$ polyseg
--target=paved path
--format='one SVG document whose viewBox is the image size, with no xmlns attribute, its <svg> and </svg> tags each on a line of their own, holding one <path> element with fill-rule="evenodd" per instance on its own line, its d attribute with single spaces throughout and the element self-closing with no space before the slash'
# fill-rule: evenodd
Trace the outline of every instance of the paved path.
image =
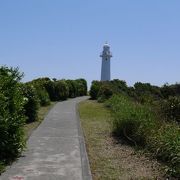
<svg viewBox="0 0 180 180">
<path fill-rule="evenodd" d="M 7 168 L 6 172 L 1 175 L 0 178 L 2 180 L 91 180 L 91 178 L 88 161 L 84 144 L 84 140 L 80 126 L 78 115 L 76 108 L 77 103 L 83 100 L 87 99 L 87 97 L 81 97 L 58 103 L 51 110 L 48 114 L 45 119 L 40 125 L 32 134 L 28 141 L 27 150 L 23 154 L 21 158 L 10 167 Z"/>
</svg>

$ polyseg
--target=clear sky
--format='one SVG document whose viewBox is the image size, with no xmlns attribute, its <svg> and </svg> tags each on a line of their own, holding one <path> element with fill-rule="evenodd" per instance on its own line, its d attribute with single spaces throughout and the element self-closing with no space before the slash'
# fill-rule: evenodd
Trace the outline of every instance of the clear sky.
<svg viewBox="0 0 180 180">
<path fill-rule="evenodd" d="M 156 85 L 162 85 L 167 82 L 170 83 L 180 82 L 180 0 L 0 0 L 0 65 L 4 65 L 16 67 L 18 66 L 25 74 L 23 81 L 28 81 L 38 77 L 54 77 L 60 79 L 64 78 L 66 79 L 85 78 L 89 84 L 93 80 L 100 80 L 101 59 L 99 55 L 106 40 L 110 44 L 113 55 L 111 63 L 112 78 L 124 80 L 131 86 L 138 81 L 145 82 L 149 82 Z"/>
</svg>

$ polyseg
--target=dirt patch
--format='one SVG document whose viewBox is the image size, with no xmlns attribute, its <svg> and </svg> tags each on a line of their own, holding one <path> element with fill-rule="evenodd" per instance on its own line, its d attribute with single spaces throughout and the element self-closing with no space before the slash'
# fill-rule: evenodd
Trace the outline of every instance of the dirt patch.
<svg viewBox="0 0 180 180">
<path fill-rule="evenodd" d="M 156 160 L 146 156 L 140 152 L 135 150 L 134 147 L 132 147 L 126 144 L 122 141 L 119 141 L 110 135 L 106 137 L 106 141 L 105 142 L 106 146 L 105 151 L 106 149 L 106 153 L 108 153 L 110 157 L 114 157 L 114 161 L 115 165 L 119 166 L 127 173 L 124 173 L 126 179 L 166 179 L 165 174 L 162 169 L 162 165 L 157 162 Z"/>
</svg>

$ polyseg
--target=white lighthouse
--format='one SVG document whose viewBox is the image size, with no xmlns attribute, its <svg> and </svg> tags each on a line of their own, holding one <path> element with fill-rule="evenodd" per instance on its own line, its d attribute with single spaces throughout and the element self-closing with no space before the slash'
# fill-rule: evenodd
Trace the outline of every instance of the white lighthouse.
<svg viewBox="0 0 180 180">
<path fill-rule="evenodd" d="M 112 56 L 111 52 L 110 51 L 110 47 L 106 42 L 103 47 L 103 51 L 100 56 L 101 58 L 102 56 L 102 60 L 101 75 L 101 81 L 109 81 L 111 80 L 110 67 L 110 60 Z"/>
</svg>

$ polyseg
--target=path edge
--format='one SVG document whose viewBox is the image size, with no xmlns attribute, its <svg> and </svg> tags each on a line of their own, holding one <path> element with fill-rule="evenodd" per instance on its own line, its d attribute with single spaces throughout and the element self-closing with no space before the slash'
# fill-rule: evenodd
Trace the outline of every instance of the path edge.
<svg viewBox="0 0 180 180">
<path fill-rule="evenodd" d="M 84 133 L 83 133 L 80 119 L 79 108 L 79 103 L 81 102 L 77 103 L 76 104 L 76 118 L 78 129 L 79 140 L 80 148 L 81 158 L 82 170 L 82 174 L 83 180 L 92 180 L 92 175 L 91 173 L 89 161 L 86 149 L 85 141 L 84 137 Z"/>
</svg>

